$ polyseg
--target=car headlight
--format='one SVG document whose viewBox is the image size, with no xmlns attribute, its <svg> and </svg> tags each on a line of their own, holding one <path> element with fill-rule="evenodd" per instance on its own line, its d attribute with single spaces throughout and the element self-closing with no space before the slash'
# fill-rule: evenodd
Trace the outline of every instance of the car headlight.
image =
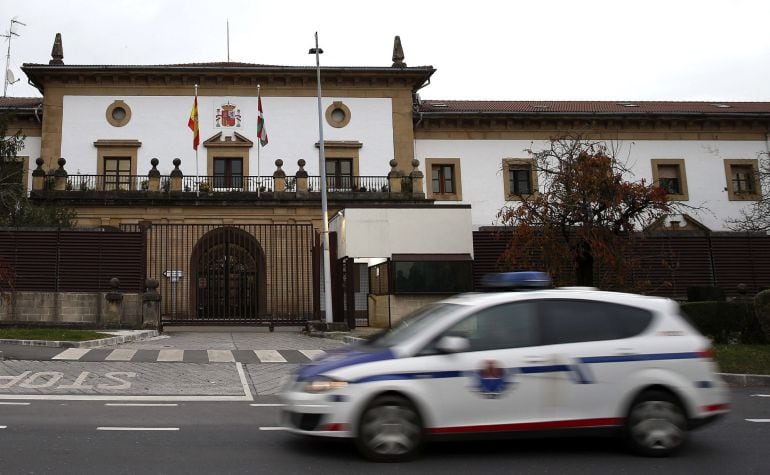
<svg viewBox="0 0 770 475">
<path fill-rule="evenodd" d="M 328 378 L 323 378 L 319 379 L 316 379 L 307 383 L 304 388 L 304 392 L 314 393 L 318 393 L 330 391 L 345 388 L 349 384 L 345 381 Z"/>
</svg>

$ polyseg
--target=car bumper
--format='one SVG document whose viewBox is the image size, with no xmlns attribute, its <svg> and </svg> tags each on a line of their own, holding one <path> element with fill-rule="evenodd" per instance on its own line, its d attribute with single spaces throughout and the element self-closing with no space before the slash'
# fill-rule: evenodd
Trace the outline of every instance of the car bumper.
<svg viewBox="0 0 770 475">
<path fill-rule="evenodd" d="M 329 437 L 346 438 L 354 437 L 355 433 L 354 421 L 355 407 L 350 394 L 344 391 L 333 391 L 315 394 L 297 390 L 286 390 L 280 394 L 284 404 L 280 416 L 280 425 L 290 432 L 305 435 Z"/>
</svg>

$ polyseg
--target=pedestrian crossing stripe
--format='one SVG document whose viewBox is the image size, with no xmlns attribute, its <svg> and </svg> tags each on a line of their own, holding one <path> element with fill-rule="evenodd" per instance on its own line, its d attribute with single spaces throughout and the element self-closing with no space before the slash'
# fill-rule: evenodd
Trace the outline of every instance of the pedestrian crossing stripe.
<svg viewBox="0 0 770 475">
<path fill-rule="evenodd" d="M 51 360 L 71 361 L 150 362 L 184 362 L 187 354 L 188 362 L 227 363 L 237 362 L 246 363 L 299 363 L 308 362 L 320 358 L 327 353 L 323 350 L 192 350 L 170 349 L 152 350 L 118 349 L 109 350 L 97 349 L 69 348 L 53 356 Z"/>
</svg>

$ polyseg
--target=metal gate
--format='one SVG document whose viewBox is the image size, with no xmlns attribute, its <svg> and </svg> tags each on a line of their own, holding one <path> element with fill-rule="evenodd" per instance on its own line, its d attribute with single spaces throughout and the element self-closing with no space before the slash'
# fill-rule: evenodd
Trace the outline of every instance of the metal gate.
<svg viewBox="0 0 770 475">
<path fill-rule="evenodd" d="M 146 231 L 147 255 L 147 277 L 159 281 L 159 291 L 163 297 L 161 313 L 163 324 L 234 324 L 273 325 L 303 325 L 317 313 L 314 303 L 314 249 L 315 235 L 312 225 L 238 225 L 152 224 Z"/>
</svg>

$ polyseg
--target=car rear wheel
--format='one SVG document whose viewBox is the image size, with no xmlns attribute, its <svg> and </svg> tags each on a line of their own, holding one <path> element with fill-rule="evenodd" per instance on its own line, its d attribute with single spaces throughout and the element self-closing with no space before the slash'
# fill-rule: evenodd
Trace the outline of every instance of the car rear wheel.
<svg viewBox="0 0 770 475">
<path fill-rule="evenodd" d="M 667 456 L 680 449 L 686 439 L 686 417 L 680 404 L 674 396 L 664 391 L 652 390 L 643 393 L 635 400 L 630 410 L 626 424 L 626 438 L 631 448 L 636 452 L 643 455 L 657 457 Z"/>
<path fill-rule="evenodd" d="M 368 459 L 381 462 L 396 462 L 412 459 L 417 455 L 423 443 L 424 438 L 421 418 L 411 402 L 402 397 L 386 395 L 376 398 L 364 411 L 361 417 L 356 438 L 356 444 L 360 452 Z"/>
</svg>

